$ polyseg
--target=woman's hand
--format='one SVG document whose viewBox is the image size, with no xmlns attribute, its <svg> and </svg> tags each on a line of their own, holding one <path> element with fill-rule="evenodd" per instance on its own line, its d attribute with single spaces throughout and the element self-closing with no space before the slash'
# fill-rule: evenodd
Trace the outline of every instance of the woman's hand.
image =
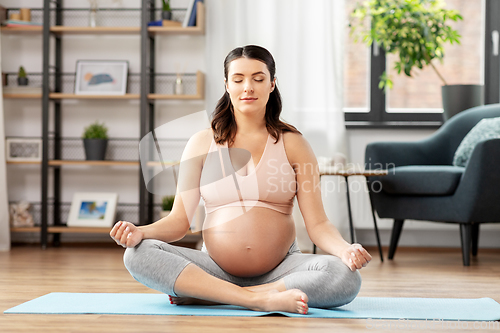
<svg viewBox="0 0 500 333">
<path fill-rule="evenodd" d="M 139 244 L 142 240 L 144 236 L 142 231 L 133 224 L 129 222 L 119 221 L 115 225 L 110 232 L 111 237 L 117 244 L 122 246 L 126 248 L 127 247 L 134 247 Z"/>
<path fill-rule="evenodd" d="M 356 271 L 356 269 L 360 269 L 364 267 L 371 261 L 372 257 L 360 244 L 355 243 L 348 246 L 340 252 L 340 257 L 344 264 L 346 264 L 352 271 Z"/>
</svg>

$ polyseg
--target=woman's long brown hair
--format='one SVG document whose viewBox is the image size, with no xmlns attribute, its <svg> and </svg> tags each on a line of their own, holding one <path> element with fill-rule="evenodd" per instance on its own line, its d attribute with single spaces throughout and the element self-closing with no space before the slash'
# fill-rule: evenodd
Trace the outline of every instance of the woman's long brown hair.
<svg viewBox="0 0 500 333">
<path fill-rule="evenodd" d="M 237 127 L 234 115 L 234 111 L 229 94 L 226 90 L 224 95 L 220 98 L 214 111 L 211 126 L 214 133 L 214 139 L 217 144 L 222 144 L 228 141 L 228 146 L 234 142 Z M 280 94 L 277 85 L 270 95 L 266 107 L 265 119 L 268 133 L 276 139 L 275 143 L 279 140 L 279 136 L 284 132 L 289 132 L 300 133 L 295 127 L 280 120 L 280 116 L 282 109 L 282 103 Z M 274 79 L 275 75 L 275 62 L 269 51 L 262 47 L 254 45 L 247 45 L 247 46 L 235 48 L 226 57 L 224 63 L 224 75 L 227 82 L 228 78 L 229 66 L 232 60 L 244 57 L 250 59 L 255 59 L 265 63 L 270 73 L 271 83 Z"/>
</svg>

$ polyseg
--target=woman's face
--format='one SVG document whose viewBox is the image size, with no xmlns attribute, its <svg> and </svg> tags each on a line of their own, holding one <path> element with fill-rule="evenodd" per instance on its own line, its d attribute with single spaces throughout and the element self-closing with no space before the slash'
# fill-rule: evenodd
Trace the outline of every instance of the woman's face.
<svg viewBox="0 0 500 333">
<path fill-rule="evenodd" d="M 269 98 L 269 94 L 274 90 L 276 80 L 271 81 L 270 73 L 265 63 L 255 59 L 250 59 L 242 57 L 234 60 L 229 64 L 228 77 L 226 81 L 226 89 L 230 96 L 234 111 L 247 114 L 254 113 L 261 113 L 264 118 L 267 103 Z"/>
</svg>

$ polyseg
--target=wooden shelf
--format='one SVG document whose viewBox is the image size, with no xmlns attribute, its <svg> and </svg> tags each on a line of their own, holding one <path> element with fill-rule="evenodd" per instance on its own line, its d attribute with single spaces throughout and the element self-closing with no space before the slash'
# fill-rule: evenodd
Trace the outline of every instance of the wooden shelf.
<svg viewBox="0 0 500 333">
<path fill-rule="evenodd" d="M 148 94 L 148 99 L 157 100 L 199 100 L 204 99 L 205 81 L 205 77 L 203 72 L 197 70 L 196 75 L 196 94 L 192 95 L 180 95 L 152 94 Z"/>
<path fill-rule="evenodd" d="M 65 93 L 50 93 L 49 96 L 50 99 L 101 99 L 114 100 L 112 99 L 119 100 L 124 100 L 139 99 L 141 95 L 137 94 L 114 95 L 81 95 Z"/>
<path fill-rule="evenodd" d="M 62 26 L 51 26 L 50 31 L 56 34 L 140 34 L 141 28 L 139 27 L 84 27 Z"/>
<path fill-rule="evenodd" d="M 23 27 L 1 27 L 0 31 L 4 34 L 16 33 L 35 34 L 41 34 L 43 30 L 43 26 L 25 26 L 27 27 L 21 26 Z"/>
<path fill-rule="evenodd" d="M 42 94 L 3 94 L 3 98 L 6 99 L 38 99 L 42 98 Z"/>
<path fill-rule="evenodd" d="M 157 100 L 198 100 L 203 99 L 203 96 L 197 95 L 172 95 L 154 94 L 148 94 L 148 99 Z"/>
<path fill-rule="evenodd" d="M 48 226 L 48 233 L 84 233 L 105 234 L 109 234 L 112 227 L 78 227 L 56 226 Z M 18 228 L 11 227 L 10 231 L 14 233 L 35 233 L 41 232 L 41 227 L 16 227 Z M 196 235 L 195 236 L 201 235 L 201 231 L 193 232 L 189 229 L 186 236 Z"/>
<path fill-rule="evenodd" d="M 180 161 L 165 161 L 162 163 L 159 161 L 151 161 L 146 163 L 146 165 L 149 167 L 161 167 L 165 165 L 168 166 L 176 165 L 180 164 Z"/>
<path fill-rule="evenodd" d="M 40 165 L 41 163 L 41 161 L 8 161 L 5 163 L 9 164 L 22 165 Z"/>
<path fill-rule="evenodd" d="M 47 163 L 51 166 L 139 166 L 139 161 L 112 161 L 106 160 L 102 161 L 94 160 L 52 160 Z"/>
<path fill-rule="evenodd" d="M 196 26 L 192 27 L 172 26 L 158 26 L 148 27 L 148 32 L 153 35 L 170 34 L 184 34 L 203 35 L 205 32 L 205 8 L 203 2 L 197 2 L 197 9 Z"/>
<path fill-rule="evenodd" d="M 111 230 L 112 227 L 78 227 L 56 226 L 49 226 L 48 228 L 48 232 L 51 233 L 89 233 L 108 234 Z"/>
<path fill-rule="evenodd" d="M 41 231 L 41 227 L 11 227 L 10 230 L 11 232 L 18 233 L 26 233 L 39 232 Z"/>
</svg>

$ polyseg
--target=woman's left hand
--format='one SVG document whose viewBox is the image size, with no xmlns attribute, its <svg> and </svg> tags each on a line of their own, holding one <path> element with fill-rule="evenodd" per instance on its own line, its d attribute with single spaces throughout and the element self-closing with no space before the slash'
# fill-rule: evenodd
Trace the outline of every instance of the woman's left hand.
<svg viewBox="0 0 500 333">
<path fill-rule="evenodd" d="M 340 257 L 344 264 L 346 264 L 353 272 L 364 267 L 371 261 L 372 257 L 360 244 L 355 243 L 348 246 L 340 252 Z"/>
</svg>

